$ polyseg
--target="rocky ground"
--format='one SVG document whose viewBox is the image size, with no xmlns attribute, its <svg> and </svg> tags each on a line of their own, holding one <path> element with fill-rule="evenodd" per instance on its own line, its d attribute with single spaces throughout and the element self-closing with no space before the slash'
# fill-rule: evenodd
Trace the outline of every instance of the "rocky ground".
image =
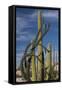
<svg viewBox="0 0 62 90">
<path fill-rule="evenodd" d="M 16 82 L 25 82 L 27 81 L 23 78 L 22 77 L 21 70 L 16 70 Z"/>
</svg>

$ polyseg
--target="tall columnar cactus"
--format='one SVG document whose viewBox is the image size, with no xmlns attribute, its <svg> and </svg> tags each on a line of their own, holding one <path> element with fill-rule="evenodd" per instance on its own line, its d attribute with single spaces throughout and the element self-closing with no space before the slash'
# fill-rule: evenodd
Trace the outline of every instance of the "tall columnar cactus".
<svg viewBox="0 0 62 90">
<path fill-rule="evenodd" d="M 52 60 L 52 50 L 51 52 L 52 48 L 51 50 L 51 44 L 49 42 L 48 47 L 49 52 L 46 53 L 46 59 L 45 63 L 45 67 L 46 69 L 47 67 L 46 72 L 45 80 L 50 80 L 51 78 L 51 72 Z"/>
<path fill-rule="evenodd" d="M 35 62 L 36 64 L 35 59 L 35 51 L 33 51 L 32 54 L 32 81 L 36 81 L 36 67 Z"/>
<path fill-rule="evenodd" d="M 37 79 L 38 81 L 42 80 L 42 44 L 41 46 L 42 42 L 41 40 L 38 44 L 38 60 L 39 58 L 38 63 L 38 72 Z M 41 30 L 41 26 L 42 22 L 41 24 L 41 18 L 40 11 L 38 11 L 38 31 L 40 31 L 39 35 L 38 36 L 38 40 L 41 38 L 42 34 L 40 28 Z"/>
</svg>

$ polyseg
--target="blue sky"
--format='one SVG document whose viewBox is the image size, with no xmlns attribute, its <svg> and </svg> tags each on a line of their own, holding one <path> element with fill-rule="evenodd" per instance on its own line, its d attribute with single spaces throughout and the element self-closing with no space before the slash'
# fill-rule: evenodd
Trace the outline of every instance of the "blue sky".
<svg viewBox="0 0 62 90">
<path fill-rule="evenodd" d="M 38 30 L 38 9 L 34 9 L 20 8 L 16 8 L 16 65 L 19 65 L 20 63 L 20 61 L 23 55 L 24 51 L 26 47 L 32 40 L 37 34 Z M 48 47 L 47 46 L 49 41 L 51 43 L 54 51 L 58 52 L 58 11 L 56 10 L 45 10 L 39 9 L 41 10 L 42 18 L 42 22 L 48 24 L 46 23 L 50 23 L 50 29 L 46 36 L 44 37 L 42 41 L 44 46 Z"/>
</svg>

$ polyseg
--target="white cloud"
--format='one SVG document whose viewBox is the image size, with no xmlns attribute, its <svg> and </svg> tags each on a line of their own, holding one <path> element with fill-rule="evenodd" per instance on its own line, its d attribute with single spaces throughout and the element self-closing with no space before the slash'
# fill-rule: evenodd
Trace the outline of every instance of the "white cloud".
<svg viewBox="0 0 62 90">
<path fill-rule="evenodd" d="M 20 64 L 21 58 L 22 60 L 23 52 L 19 53 L 17 53 L 16 56 L 16 65 L 19 64 Z"/>
<path fill-rule="evenodd" d="M 28 20 L 26 20 L 26 19 L 21 17 L 17 17 L 16 20 L 17 24 L 16 22 L 17 26 L 16 24 L 16 33 L 19 34 L 25 34 L 23 33 L 27 34 L 28 33 L 24 30 L 27 28 L 31 29 L 32 27 L 32 25 L 30 25 L 30 22 L 34 20 L 32 18 Z M 22 31 L 23 31 L 23 32 L 22 33 Z"/>
<path fill-rule="evenodd" d="M 16 38 L 17 41 L 22 40 L 24 41 L 28 39 L 27 38 L 26 36 L 23 36 L 19 35 L 21 36 Z"/>
<path fill-rule="evenodd" d="M 42 15 L 44 17 L 49 17 L 58 18 L 58 12 L 56 11 L 50 11 L 46 12 L 43 12 Z"/>
<path fill-rule="evenodd" d="M 16 38 L 17 41 L 22 40 L 25 41 L 31 39 L 32 38 L 32 35 L 31 34 L 29 35 L 29 32 L 25 31 L 25 28 L 30 28 L 31 29 L 32 28 L 32 25 L 30 25 L 30 22 L 35 21 L 36 15 L 37 15 L 37 12 L 36 11 L 33 13 L 27 16 L 29 17 L 27 20 L 25 17 L 22 16 L 21 17 L 16 17 L 16 24 L 17 24 L 16 27 L 17 30 L 16 30 L 16 35 L 18 35 L 18 37 Z M 30 18 L 30 19 L 29 18 Z"/>
<path fill-rule="evenodd" d="M 16 50 L 17 52 L 23 52 L 24 50 L 23 48 L 20 47 L 20 48 L 16 48 Z M 21 49 L 20 48 L 21 48 Z"/>
<path fill-rule="evenodd" d="M 23 52 L 19 52 L 21 53 L 17 53 L 16 56 L 17 57 L 21 57 L 23 54 Z"/>
<path fill-rule="evenodd" d="M 27 23 L 25 19 L 21 17 L 16 17 L 16 22 L 17 26 L 16 24 L 17 31 L 16 29 L 17 32 L 21 30 L 26 26 L 27 26 Z"/>
<path fill-rule="evenodd" d="M 32 35 L 28 35 L 30 34 L 25 35 L 21 34 L 20 36 L 16 38 L 16 41 L 28 41 L 32 39 Z"/>
<path fill-rule="evenodd" d="M 30 16 L 32 19 L 36 19 L 37 15 L 37 10 L 30 15 Z"/>
</svg>

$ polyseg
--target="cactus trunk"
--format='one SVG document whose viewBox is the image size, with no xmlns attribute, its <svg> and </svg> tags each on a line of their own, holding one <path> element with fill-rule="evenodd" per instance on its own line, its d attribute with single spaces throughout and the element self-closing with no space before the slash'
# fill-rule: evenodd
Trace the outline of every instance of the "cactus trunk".
<svg viewBox="0 0 62 90">
<path fill-rule="evenodd" d="M 35 61 L 35 54 L 33 50 L 32 55 L 32 81 L 36 81 L 36 72 Z"/>
<path fill-rule="evenodd" d="M 38 81 L 42 80 L 42 45 L 41 47 L 42 42 L 41 40 L 38 44 L 38 77 L 37 75 Z M 39 11 L 38 14 L 38 32 L 40 29 L 40 32 L 38 36 L 38 41 L 40 39 L 42 35 L 41 30 L 41 16 Z"/>
<path fill-rule="evenodd" d="M 51 78 L 51 71 L 52 59 L 52 55 L 51 48 L 51 44 L 48 44 L 48 48 L 49 52 L 46 53 L 46 59 L 45 64 L 45 68 L 47 68 L 46 73 L 47 71 L 46 75 L 45 80 L 50 80 Z"/>
</svg>

